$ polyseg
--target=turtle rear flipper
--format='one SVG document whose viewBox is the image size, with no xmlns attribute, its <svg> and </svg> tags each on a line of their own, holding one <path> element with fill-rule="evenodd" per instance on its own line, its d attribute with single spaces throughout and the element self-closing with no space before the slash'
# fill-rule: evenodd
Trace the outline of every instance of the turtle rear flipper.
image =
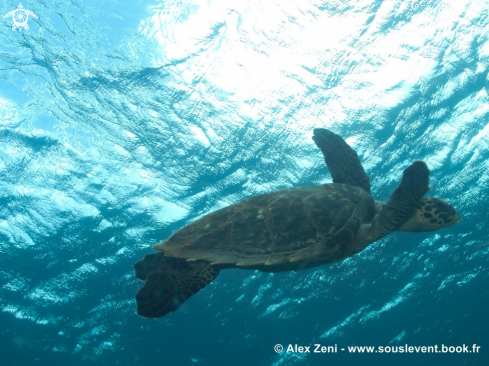
<svg viewBox="0 0 489 366">
<path fill-rule="evenodd" d="M 211 266 L 208 262 L 203 260 L 188 262 L 184 259 L 166 257 L 161 253 L 156 253 L 158 258 L 146 256 L 141 263 L 148 257 L 153 262 L 145 268 L 151 268 L 157 258 L 160 267 L 147 275 L 142 269 L 138 274 L 138 269 L 135 264 L 137 278 L 145 276 L 146 282 L 144 287 L 139 290 L 136 296 L 138 315 L 147 318 L 158 318 L 176 310 L 179 306 L 189 298 L 214 280 L 219 275 L 219 270 Z"/>
<path fill-rule="evenodd" d="M 357 154 L 340 136 L 324 128 L 315 128 L 313 139 L 322 152 L 334 183 L 340 183 L 360 187 L 370 194 L 370 183 L 369 178 L 361 164 Z"/>
<path fill-rule="evenodd" d="M 416 161 L 404 170 L 401 182 L 391 195 L 388 201 L 384 206 L 372 224 L 368 241 L 372 242 L 377 240 L 393 231 L 397 230 L 408 220 L 415 214 L 418 204 L 429 189 L 429 179 L 430 171 L 424 162 L 420 161 Z"/>
</svg>

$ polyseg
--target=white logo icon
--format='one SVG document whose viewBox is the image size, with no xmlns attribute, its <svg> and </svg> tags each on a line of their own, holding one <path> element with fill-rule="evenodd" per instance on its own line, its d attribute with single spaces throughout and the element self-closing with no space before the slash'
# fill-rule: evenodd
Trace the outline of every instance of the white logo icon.
<svg viewBox="0 0 489 366">
<path fill-rule="evenodd" d="M 22 4 L 20 3 L 17 9 L 11 11 L 4 16 L 4 18 L 11 16 L 12 16 L 13 22 L 12 30 L 16 30 L 17 27 L 21 31 L 23 27 L 27 31 L 29 28 L 27 24 L 29 16 L 29 15 L 35 18 L 39 18 L 32 12 L 24 9 Z"/>
</svg>

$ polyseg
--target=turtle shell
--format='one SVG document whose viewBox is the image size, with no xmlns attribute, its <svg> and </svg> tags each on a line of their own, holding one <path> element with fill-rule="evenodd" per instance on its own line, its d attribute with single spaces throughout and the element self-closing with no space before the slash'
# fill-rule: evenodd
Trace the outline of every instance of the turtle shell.
<svg viewBox="0 0 489 366">
<path fill-rule="evenodd" d="M 281 190 L 252 197 L 204 216 L 174 233 L 168 240 L 153 247 L 164 252 L 165 256 L 195 260 L 203 259 L 221 268 L 252 268 L 270 272 L 297 270 L 338 261 L 355 254 L 355 239 L 362 223 L 370 223 L 375 215 L 375 203 L 372 197 L 361 188 L 342 184 L 328 184 L 317 186 L 303 187 Z"/>
</svg>

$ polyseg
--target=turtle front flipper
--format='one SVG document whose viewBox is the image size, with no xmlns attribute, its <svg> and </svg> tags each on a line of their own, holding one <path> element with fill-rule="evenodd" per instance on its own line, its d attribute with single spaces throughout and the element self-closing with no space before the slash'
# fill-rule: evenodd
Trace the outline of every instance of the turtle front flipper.
<svg viewBox="0 0 489 366">
<path fill-rule="evenodd" d="M 326 163 L 329 169 L 334 183 L 340 183 L 360 187 L 370 194 L 370 181 L 361 164 L 357 154 L 340 136 L 324 128 L 315 128 L 313 139 L 322 152 Z"/>
<path fill-rule="evenodd" d="M 136 271 L 136 276 L 140 279 L 145 278 L 146 282 L 144 287 L 139 290 L 136 296 L 138 315 L 147 318 L 158 318 L 176 310 L 182 303 L 213 281 L 219 275 L 219 270 L 209 264 L 209 262 L 203 260 L 188 262 L 184 259 L 165 257 L 162 252 L 147 256 L 135 265 Z M 156 262 L 158 265 L 158 269 L 148 273 L 150 268 L 154 268 Z M 148 260 L 147 266 L 142 262 Z"/>
<path fill-rule="evenodd" d="M 425 194 L 429 189 L 429 179 L 430 171 L 424 162 L 416 160 L 413 164 L 404 170 L 401 182 L 391 195 L 388 201 L 383 207 L 372 223 L 370 230 L 368 241 L 372 242 L 377 240 L 393 231 L 400 229 L 402 225 L 416 213 L 417 207 Z"/>
</svg>

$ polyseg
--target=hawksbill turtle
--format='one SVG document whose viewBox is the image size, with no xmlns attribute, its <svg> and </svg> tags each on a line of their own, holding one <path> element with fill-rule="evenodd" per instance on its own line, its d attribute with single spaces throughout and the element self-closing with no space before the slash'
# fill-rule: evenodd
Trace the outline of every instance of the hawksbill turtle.
<svg viewBox="0 0 489 366">
<path fill-rule="evenodd" d="M 321 185 L 285 189 L 252 197 L 209 214 L 180 229 L 164 241 L 153 246 L 159 252 L 147 255 L 134 265 L 136 277 L 146 283 L 136 294 L 138 315 L 148 318 L 158 318 L 176 310 L 182 303 L 213 281 L 219 274 L 220 270 L 232 268 L 252 269 L 268 272 L 295 271 L 341 261 L 360 252 L 373 243 L 394 231 L 433 231 L 453 225 L 460 220 L 460 216 L 450 204 L 438 198 L 423 198 L 429 187 L 429 170 L 424 162 L 416 161 L 404 170 L 401 182 L 386 202 L 375 201 L 371 196 L 370 181 L 361 164 L 357 154 L 341 137 L 326 129 L 316 128 L 313 139 L 322 152 L 333 179 L 333 183 Z"/>
</svg>

